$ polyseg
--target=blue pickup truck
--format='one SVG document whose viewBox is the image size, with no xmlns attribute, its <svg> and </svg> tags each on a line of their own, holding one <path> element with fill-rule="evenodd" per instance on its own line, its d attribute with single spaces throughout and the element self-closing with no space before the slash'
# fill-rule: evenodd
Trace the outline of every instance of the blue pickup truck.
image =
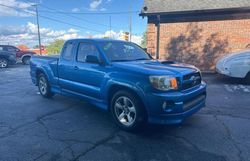
<svg viewBox="0 0 250 161">
<path fill-rule="evenodd" d="M 55 94 L 78 97 L 87 101 L 101 108 L 111 112 L 115 122 L 123 129 L 129 131 L 136 130 L 146 123 L 169 124 L 176 124 L 181 123 L 184 119 L 193 114 L 205 106 L 206 94 L 206 85 L 202 80 L 201 75 L 199 70 L 193 66 L 181 64 L 169 61 L 161 61 L 155 60 L 141 48 L 133 43 L 118 40 L 96 39 L 75 39 L 66 41 L 63 47 L 60 56 L 32 56 L 30 64 L 32 82 L 38 86 L 41 95 L 46 98 L 50 98 Z"/>
</svg>

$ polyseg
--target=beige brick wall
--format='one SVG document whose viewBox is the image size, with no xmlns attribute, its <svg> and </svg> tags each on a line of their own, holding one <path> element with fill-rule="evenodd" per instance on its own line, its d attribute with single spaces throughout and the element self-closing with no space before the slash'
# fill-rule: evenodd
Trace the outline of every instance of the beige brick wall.
<svg viewBox="0 0 250 161">
<path fill-rule="evenodd" d="M 202 70 L 214 70 L 215 65 L 218 59 L 224 55 L 228 53 L 237 51 L 245 49 L 248 44 L 250 44 L 250 20 L 237 20 L 215 21 L 198 22 L 186 23 L 161 23 L 160 40 L 160 59 L 164 59 L 173 60 L 196 65 L 198 67 Z M 148 51 L 154 55 L 156 52 L 156 26 L 153 24 L 148 24 L 147 41 L 147 47 Z"/>
<path fill-rule="evenodd" d="M 147 51 L 152 54 L 155 55 L 156 51 L 156 29 L 154 24 L 148 24 L 147 33 Z"/>
</svg>

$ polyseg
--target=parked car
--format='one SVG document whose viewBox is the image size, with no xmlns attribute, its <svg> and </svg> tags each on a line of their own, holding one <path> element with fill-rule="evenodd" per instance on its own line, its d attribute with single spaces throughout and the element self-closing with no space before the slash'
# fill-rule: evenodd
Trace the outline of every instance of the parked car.
<svg viewBox="0 0 250 161">
<path fill-rule="evenodd" d="M 3 51 L 1 47 L 0 48 L 0 68 L 6 68 L 11 64 L 15 64 L 16 62 L 16 57 L 15 53 L 14 53 Z"/>
<path fill-rule="evenodd" d="M 25 65 L 28 65 L 30 61 L 31 56 L 37 53 L 30 51 L 24 51 L 14 46 L 8 45 L 0 45 L 0 48 L 3 50 L 1 51 L 12 52 L 16 53 L 16 57 L 17 61 L 21 62 L 20 61 Z"/>
<path fill-rule="evenodd" d="M 245 78 L 246 81 L 250 82 L 250 50 L 247 50 L 243 51 L 227 55 L 223 57 L 217 62 L 216 67 L 216 71 L 221 74 L 231 77 L 240 78 Z"/>
<path fill-rule="evenodd" d="M 55 56 L 51 57 L 45 56 L 34 56 L 31 58 L 30 71 L 32 82 L 37 85 L 41 95 L 46 98 L 52 97 L 55 94 L 60 94 L 70 96 L 78 97 L 88 101 L 96 106 L 111 112 L 115 122 L 123 129 L 128 131 L 132 131 L 137 129 L 146 122 L 162 124 L 176 124 L 181 122 L 187 117 L 195 113 L 205 106 L 206 92 L 206 85 L 202 80 L 201 75 L 199 70 L 193 66 L 154 60 L 141 48 L 133 43 L 115 40 L 95 39 L 76 39 L 68 40 L 64 45 L 60 57 Z"/>
</svg>

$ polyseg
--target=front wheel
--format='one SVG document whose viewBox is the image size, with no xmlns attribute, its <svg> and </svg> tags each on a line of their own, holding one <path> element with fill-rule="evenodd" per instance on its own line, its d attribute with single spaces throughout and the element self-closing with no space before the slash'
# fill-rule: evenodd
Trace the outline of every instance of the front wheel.
<svg viewBox="0 0 250 161">
<path fill-rule="evenodd" d="M 146 114 L 145 109 L 143 105 L 138 97 L 132 93 L 127 91 L 117 91 L 119 92 L 115 93 L 111 101 L 111 109 L 112 115 L 115 121 L 119 127 L 126 131 L 135 131 L 142 127 L 146 122 Z"/>
<path fill-rule="evenodd" d="M 51 91 L 50 86 L 46 77 L 42 72 L 38 77 L 38 88 L 41 95 L 46 98 L 50 98 L 54 95 L 53 94 Z"/>
<path fill-rule="evenodd" d="M 0 58 L 0 68 L 7 68 L 8 66 L 8 60 L 4 58 Z"/>
</svg>

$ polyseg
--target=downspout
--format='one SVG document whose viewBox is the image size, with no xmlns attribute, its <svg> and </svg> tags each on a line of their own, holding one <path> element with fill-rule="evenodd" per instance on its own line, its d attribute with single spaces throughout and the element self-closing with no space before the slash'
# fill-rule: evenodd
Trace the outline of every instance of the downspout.
<svg viewBox="0 0 250 161">
<path fill-rule="evenodd" d="M 160 57 L 160 52 L 159 54 L 160 46 L 160 15 L 157 15 L 157 25 L 156 23 L 157 29 L 157 40 L 156 44 L 157 42 L 156 46 L 157 44 L 156 49 L 156 59 L 159 59 Z"/>
</svg>

